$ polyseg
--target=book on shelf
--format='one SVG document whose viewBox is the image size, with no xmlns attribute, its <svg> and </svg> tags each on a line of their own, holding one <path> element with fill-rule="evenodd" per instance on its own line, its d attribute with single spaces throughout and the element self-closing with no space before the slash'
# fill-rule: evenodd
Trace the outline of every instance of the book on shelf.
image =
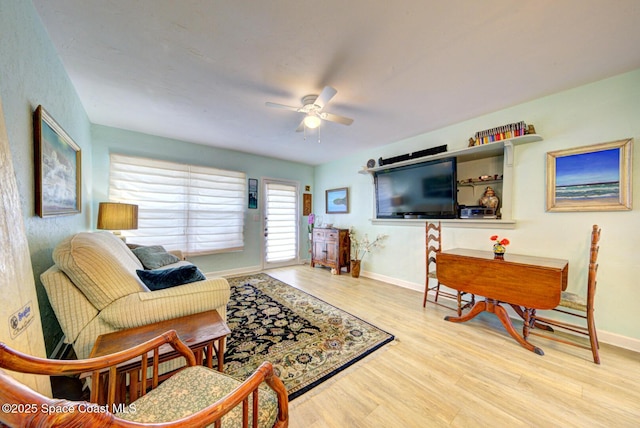
<svg viewBox="0 0 640 428">
<path fill-rule="evenodd" d="M 531 130 L 535 131 L 532 125 L 527 126 L 527 124 L 523 121 L 513 123 L 481 131 L 476 132 L 472 141 L 472 145 L 481 145 L 517 137 L 532 133 Z"/>
</svg>

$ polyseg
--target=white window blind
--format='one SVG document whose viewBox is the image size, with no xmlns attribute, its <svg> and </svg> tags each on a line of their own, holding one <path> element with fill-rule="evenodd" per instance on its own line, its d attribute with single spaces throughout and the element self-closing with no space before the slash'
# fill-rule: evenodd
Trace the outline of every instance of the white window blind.
<svg viewBox="0 0 640 428">
<path fill-rule="evenodd" d="M 279 262 L 292 260 L 296 259 L 297 249 L 297 187 L 291 185 L 276 183 L 267 183 L 266 188 L 266 222 L 267 230 L 266 251 L 266 262 Z"/>
<path fill-rule="evenodd" d="M 137 204 L 139 208 L 138 230 L 122 231 L 123 235 L 131 237 L 130 242 L 142 245 L 163 245 L 167 250 L 180 249 L 188 255 L 198 255 L 243 249 L 244 210 L 246 199 L 246 173 L 175 163 L 150 159 L 110 154 L 110 176 L 109 197 L 111 201 Z"/>
</svg>

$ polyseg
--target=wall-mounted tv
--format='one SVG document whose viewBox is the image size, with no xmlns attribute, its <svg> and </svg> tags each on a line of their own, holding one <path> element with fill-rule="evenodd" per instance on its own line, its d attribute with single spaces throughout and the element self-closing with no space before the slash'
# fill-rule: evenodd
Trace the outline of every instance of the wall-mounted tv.
<svg viewBox="0 0 640 428">
<path fill-rule="evenodd" d="M 374 175 L 376 199 L 376 217 L 382 219 L 419 218 L 457 218 L 457 167 L 456 158 L 452 157 L 410 165 L 376 171 Z"/>
</svg>

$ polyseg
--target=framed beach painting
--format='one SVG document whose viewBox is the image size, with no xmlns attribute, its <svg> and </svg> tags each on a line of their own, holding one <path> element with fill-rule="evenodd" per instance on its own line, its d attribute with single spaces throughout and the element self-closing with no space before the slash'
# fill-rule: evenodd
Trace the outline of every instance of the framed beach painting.
<svg viewBox="0 0 640 428">
<path fill-rule="evenodd" d="M 326 213 L 330 214 L 349 213 L 348 204 L 348 187 L 326 190 Z"/>
<path fill-rule="evenodd" d="M 570 211 L 605 211 L 632 210 L 632 139 L 625 139 L 616 141 L 551 152 L 547 152 L 547 211 L 565 212 Z"/>
<path fill-rule="evenodd" d="M 81 149 L 53 118 L 46 111 L 42 106 L 38 106 L 34 113 L 34 148 L 35 170 L 35 206 L 36 214 L 43 217 L 81 213 Z"/>
</svg>

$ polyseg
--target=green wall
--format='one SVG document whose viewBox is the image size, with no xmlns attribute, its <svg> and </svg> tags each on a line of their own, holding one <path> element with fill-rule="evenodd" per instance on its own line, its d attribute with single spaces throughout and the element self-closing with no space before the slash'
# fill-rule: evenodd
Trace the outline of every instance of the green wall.
<svg viewBox="0 0 640 428">
<path fill-rule="evenodd" d="M 260 269 L 262 262 L 262 203 L 264 199 L 262 193 L 263 178 L 274 178 L 298 181 L 302 193 L 304 186 L 312 184 L 314 170 L 312 166 L 201 145 L 103 126 L 93 125 L 92 129 L 93 149 L 93 196 L 94 212 L 97 212 L 97 206 L 99 202 L 108 200 L 109 154 L 116 153 L 157 159 L 245 172 L 248 178 L 259 178 L 259 209 L 247 209 L 245 216 L 245 247 L 243 251 L 190 258 L 203 272 L 212 273 L 224 271 L 242 271 Z M 300 247 L 300 258 L 306 258 L 306 234 L 301 234 Z M 300 227 L 306 227 L 301 222 Z"/>
<path fill-rule="evenodd" d="M 640 213 L 638 209 L 640 186 L 640 151 L 637 146 L 640 134 L 640 69 L 632 72 L 556 94 L 375 149 L 367 151 L 316 167 L 314 207 L 324 206 L 324 189 L 348 186 L 350 190 L 350 214 L 324 216 L 324 221 L 343 227 L 353 226 L 361 233 L 368 233 L 370 237 L 382 232 L 389 235 L 384 247 L 366 256 L 363 262 L 363 274 L 417 290 L 424 290 L 425 266 L 424 225 L 373 224 L 370 219 L 374 216 L 372 177 L 358 173 L 369 158 L 384 158 L 444 144 L 451 150 L 465 148 L 468 140 L 476 131 L 522 120 L 534 125 L 544 141 L 515 147 L 513 217 L 517 222 L 512 231 L 494 228 L 474 229 L 446 226 L 443 232 L 443 247 L 448 248 L 461 247 L 490 250 L 489 237 L 494 234 L 507 237 L 511 240 L 509 252 L 569 259 L 569 290 L 585 294 L 589 241 L 591 226 L 596 223 L 602 228 L 596 301 L 596 319 L 601 340 L 640 351 L 640 326 L 634 314 L 640 298 L 638 283 L 640 269 L 635 248 L 640 241 Z M 633 155 L 633 191 L 636 208 L 630 211 L 608 212 L 545 212 L 545 162 L 546 152 L 617 140 L 634 137 L 636 148 Z M 421 304 L 421 297 L 416 297 L 416 304 Z"/>
<path fill-rule="evenodd" d="M 35 215 L 34 186 L 32 113 L 38 105 L 42 105 L 77 143 L 81 147 L 84 166 L 91 164 L 90 124 L 84 109 L 52 44 L 31 1 L 0 0 L 0 94 L 2 99 L 8 135 L 20 197 L 33 268 L 47 352 L 51 352 L 60 339 L 62 335 L 39 278 L 40 274 L 53 264 L 51 257 L 53 248 L 65 237 L 77 231 L 88 229 L 90 216 L 91 176 L 84 171 L 82 183 L 82 213 L 77 215 L 42 218 Z"/>
<path fill-rule="evenodd" d="M 250 178 L 275 178 L 299 181 L 301 189 L 313 181 L 313 167 L 229 150 L 224 150 L 168 139 L 100 126 L 92 126 L 72 84 L 31 2 L 26 1 L 0 0 L 0 88 L 11 152 L 17 179 L 39 303 L 47 353 L 51 353 L 63 336 L 39 278 L 40 274 L 52 265 L 52 251 L 61 240 L 77 231 L 95 230 L 95 217 L 98 202 L 106 200 L 108 180 L 108 155 L 111 150 L 123 153 L 245 171 Z M 82 149 L 82 214 L 44 218 L 35 216 L 32 113 L 41 103 Z M 262 216 L 260 210 L 247 210 L 245 234 L 246 246 L 242 252 L 199 257 L 192 259 L 207 272 L 256 269 L 262 265 Z M 303 259 L 306 255 L 306 240 L 301 236 L 300 254 Z"/>
</svg>

